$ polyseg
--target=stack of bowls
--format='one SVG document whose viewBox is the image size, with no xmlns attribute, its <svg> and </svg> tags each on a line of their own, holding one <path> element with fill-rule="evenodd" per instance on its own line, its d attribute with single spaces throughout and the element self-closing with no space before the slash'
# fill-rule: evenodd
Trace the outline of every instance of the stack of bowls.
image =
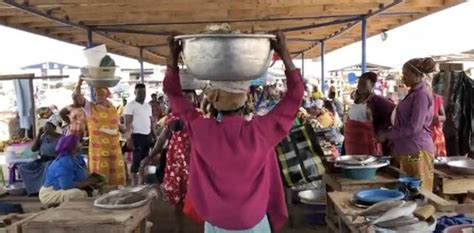
<svg viewBox="0 0 474 233">
<path fill-rule="evenodd" d="M 105 45 L 101 45 L 94 46 L 85 49 L 84 52 L 88 65 L 82 70 L 82 74 L 87 77 L 83 79 L 92 87 L 105 88 L 116 86 L 120 82 L 120 78 L 115 76 L 116 66 L 110 66 L 105 67 L 101 66 L 104 58 L 108 59 L 107 52 Z"/>
</svg>

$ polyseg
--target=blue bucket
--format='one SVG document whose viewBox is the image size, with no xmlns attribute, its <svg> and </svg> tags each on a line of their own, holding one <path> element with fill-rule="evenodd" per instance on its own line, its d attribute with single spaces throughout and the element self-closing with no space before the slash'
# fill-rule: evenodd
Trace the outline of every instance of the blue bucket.
<svg viewBox="0 0 474 233">
<path fill-rule="evenodd" d="M 404 187 L 413 189 L 420 188 L 422 182 L 420 178 L 415 177 L 411 177 L 407 176 L 408 177 L 402 177 L 398 179 L 400 183 L 401 186 Z"/>
<path fill-rule="evenodd" d="M 344 167 L 343 172 L 344 177 L 355 180 L 370 180 L 374 178 L 376 174 L 376 172 L 378 168 L 373 168 L 353 169 L 345 168 Z"/>
</svg>

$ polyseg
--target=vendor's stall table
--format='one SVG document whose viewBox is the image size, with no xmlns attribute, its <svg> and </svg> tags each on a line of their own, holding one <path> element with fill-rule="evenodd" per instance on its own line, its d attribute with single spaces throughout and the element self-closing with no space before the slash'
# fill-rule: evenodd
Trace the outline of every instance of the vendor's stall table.
<svg viewBox="0 0 474 233">
<path fill-rule="evenodd" d="M 323 183 L 325 186 L 327 191 L 350 191 L 359 190 L 364 188 L 381 187 L 392 188 L 396 187 L 398 183 L 398 179 L 384 173 L 379 172 L 373 179 L 369 180 L 354 180 L 346 178 L 341 174 L 327 173 L 323 175 Z"/>
<path fill-rule="evenodd" d="M 378 172 L 374 178 L 370 180 L 354 180 L 346 178 L 341 174 L 335 173 L 327 173 L 323 175 L 322 181 L 325 188 L 327 192 L 336 191 L 357 191 L 361 189 L 368 188 L 376 188 L 381 187 L 390 188 L 394 188 L 398 185 L 398 180 L 390 175 L 386 174 L 387 173 Z M 336 217 L 337 214 L 334 212 L 335 208 L 331 207 L 328 200 L 328 205 L 326 209 L 326 219 L 329 227 L 332 226 L 330 222 L 337 223 L 338 221 Z M 329 200 L 329 197 L 326 198 Z"/>
<path fill-rule="evenodd" d="M 474 175 L 465 175 L 457 173 L 447 168 L 438 167 L 437 169 L 436 167 L 434 172 L 435 178 L 435 187 L 437 187 L 441 195 L 446 196 L 444 195 L 465 194 L 470 190 L 474 190 Z"/>
<path fill-rule="evenodd" d="M 111 210 L 102 209 L 94 207 L 92 200 L 77 201 L 64 203 L 58 207 L 44 211 L 40 214 L 31 219 L 23 225 L 23 233 L 78 233 L 82 232 L 93 233 L 144 233 L 146 226 L 146 217 L 151 213 L 150 202 L 141 207 L 131 209 Z"/>
<path fill-rule="evenodd" d="M 9 225 L 5 227 L 0 227 L 0 233 L 22 233 L 22 225 L 26 222 L 38 215 L 41 213 L 39 211 L 38 213 L 20 214 L 14 214 L 4 215 L 0 217 L 0 221 L 5 223 L 6 222 L 11 222 L 11 225 Z"/>
<path fill-rule="evenodd" d="M 329 232 L 361 232 L 359 227 L 365 220 L 361 217 L 357 217 L 353 218 L 347 214 L 353 213 L 362 209 L 354 206 L 351 201 L 355 192 L 347 191 L 337 191 L 328 193 L 327 206 L 327 223 Z M 426 198 L 428 203 L 436 207 L 436 216 L 451 215 L 461 213 L 471 216 L 474 214 L 474 204 L 453 204 L 430 192 L 426 191 L 421 192 Z M 334 210 L 330 213 L 328 210 Z"/>
</svg>

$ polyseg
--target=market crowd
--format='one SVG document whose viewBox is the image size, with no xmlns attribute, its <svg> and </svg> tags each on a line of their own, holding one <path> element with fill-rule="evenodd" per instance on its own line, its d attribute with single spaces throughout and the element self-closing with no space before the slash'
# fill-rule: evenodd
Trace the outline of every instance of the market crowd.
<svg viewBox="0 0 474 233">
<path fill-rule="evenodd" d="M 88 101 L 81 92 L 82 78 L 78 82 L 69 106 L 59 112 L 60 119 L 52 117 L 41 130 L 33 148 L 39 151 L 48 167 L 45 171 L 45 180 L 39 189 L 40 200 L 44 203 L 54 205 L 72 198 L 88 196 L 95 189 L 159 182 L 164 199 L 174 205 L 178 231 L 183 232 L 183 220 L 186 214 L 204 227 L 205 232 L 227 232 L 231 230 L 250 230 L 247 232 L 268 232 L 282 228 L 287 216 L 282 183 L 280 162 L 282 141 L 295 139 L 289 136 L 301 129 L 308 135 L 317 135 L 318 143 L 331 147 L 334 156 L 341 154 L 391 155 L 395 164 L 408 174 L 422 179 L 423 188 L 431 190 L 433 186 L 433 159 L 437 156 L 446 156 L 442 126 L 445 116 L 442 97 L 433 93 L 430 84 L 430 74 L 435 71 L 435 62 L 429 58 L 411 59 L 404 64 L 402 80 L 409 92 L 395 103 L 389 94 L 385 97 L 376 91 L 380 79 L 376 73 L 370 72 L 360 75 L 356 89 L 351 93 L 352 105 L 343 103 L 335 86 L 323 91 L 314 85 L 308 88 L 292 61 L 283 33 L 271 46 L 279 55 L 286 69 L 286 80 L 283 86 L 275 83 L 263 86 L 251 86 L 249 82 L 226 82 L 212 81 L 201 91 L 181 80 L 178 59 L 182 47 L 170 39 L 170 55 L 164 82 L 164 95 L 151 94 L 151 101 L 146 103 L 147 91 L 145 84 L 135 85 L 135 97 L 117 107 L 109 101 L 110 91 L 105 88 L 94 88 L 94 96 Z M 150 165 L 156 165 L 156 175 L 149 175 L 146 168 Z M 313 151 L 318 157 L 325 157 L 321 148 Z M 126 161 L 127 154 L 131 154 L 130 165 Z M 58 121 L 63 121 L 61 130 Z M 316 138 L 305 138 L 312 142 Z M 80 153 L 85 147 L 89 151 Z M 81 157 L 86 152 L 87 158 Z"/>
</svg>

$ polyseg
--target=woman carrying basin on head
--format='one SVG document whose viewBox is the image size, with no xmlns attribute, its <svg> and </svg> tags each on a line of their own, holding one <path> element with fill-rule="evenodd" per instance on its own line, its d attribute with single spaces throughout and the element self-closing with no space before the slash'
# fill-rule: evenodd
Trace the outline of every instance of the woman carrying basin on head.
<svg viewBox="0 0 474 233">
<path fill-rule="evenodd" d="M 295 68 L 286 44 L 286 40 L 283 34 L 279 34 L 276 41 L 272 43 L 273 49 L 280 54 L 286 68 L 288 91 L 283 99 L 267 114 L 263 116 L 257 116 L 247 122 L 242 115 L 250 82 L 227 82 L 211 81 L 211 88 L 206 94 L 217 113 L 214 118 L 203 118 L 188 100 L 183 96 L 180 85 L 178 69 L 178 59 L 181 49 L 179 43 L 170 40 L 170 54 L 168 68 L 164 82 L 164 90 L 169 99 L 171 107 L 173 113 L 179 115 L 190 127 L 192 147 L 188 191 L 197 212 L 206 222 L 205 227 L 205 232 L 227 232 L 231 230 L 239 230 L 243 232 L 263 232 L 278 231 L 283 225 L 287 217 L 287 209 L 285 205 L 282 183 L 274 148 L 287 134 L 293 123 L 303 98 L 304 86 L 299 70 Z"/>
</svg>

